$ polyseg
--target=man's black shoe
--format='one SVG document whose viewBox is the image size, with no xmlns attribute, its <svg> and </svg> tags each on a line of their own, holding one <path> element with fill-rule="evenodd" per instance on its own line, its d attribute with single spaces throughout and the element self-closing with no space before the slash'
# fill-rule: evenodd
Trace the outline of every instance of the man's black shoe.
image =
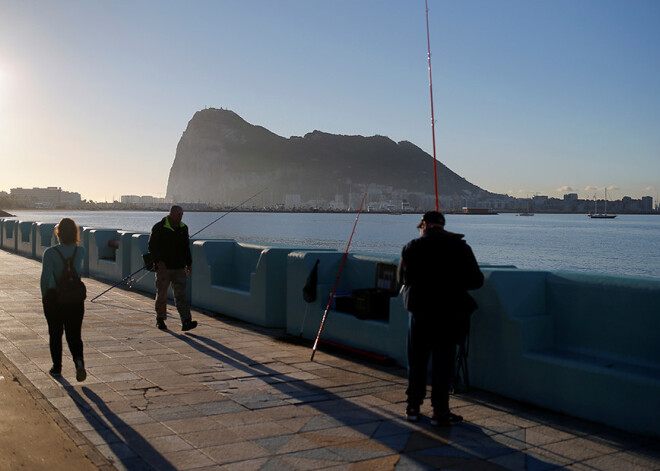
<svg viewBox="0 0 660 471">
<path fill-rule="evenodd" d="M 182 325 L 182 331 L 188 331 L 193 329 L 197 327 L 198 324 L 197 321 L 194 321 L 189 319 L 189 320 L 184 321 Z"/>
<path fill-rule="evenodd" d="M 407 421 L 412 422 L 418 422 L 420 419 L 421 415 L 419 406 L 414 406 L 408 405 L 406 409 L 406 415 Z"/>
<path fill-rule="evenodd" d="M 454 414 L 448 411 L 442 413 L 434 413 L 431 419 L 431 425 L 436 426 L 448 426 L 457 424 L 463 421 L 463 417 L 459 415 Z"/>
<path fill-rule="evenodd" d="M 156 324 L 157 328 L 161 330 L 167 330 L 167 327 L 164 320 L 162 319 L 157 319 Z"/>
</svg>

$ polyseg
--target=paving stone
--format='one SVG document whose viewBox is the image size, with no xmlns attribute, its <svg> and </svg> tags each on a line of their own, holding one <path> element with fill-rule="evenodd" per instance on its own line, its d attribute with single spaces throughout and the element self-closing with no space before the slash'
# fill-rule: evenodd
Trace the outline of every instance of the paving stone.
<svg viewBox="0 0 660 471">
<path fill-rule="evenodd" d="M 258 458 L 260 459 L 247 460 L 219 466 L 217 465 L 211 470 L 207 470 L 210 471 L 222 470 L 225 471 L 260 471 L 262 467 L 273 458 Z"/>
<path fill-rule="evenodd" d="M 203 453 L 207 455 L 217 463 L 222 464 L 230 463 L 269 456 L 269 451 L 253 442 L 247 441 L 243 441 L 239 446 L 232 444 L 228 444 L 205 448 L 202 449 Z"/>
<path fill-rule="evenodd" d="M 515 471 L 544 471 L 558 468 L 558 463 L 545 461 L 541 457 L 536 457 L 530 454 L 521 452 L 516 452 L 509 454 L 493 458 L 489 460 L 490 462 L 498 465 L 508 470 Z"/>
<path fill-rule="evenodd" d="M 226 428 L 222 427 L 215 429 L 192 432 L 185 432 L 177 434 L 182 438 L 193 446 L 193 447 L 198 449 L 233 443 L 239 444 L 246 440 L 245 438 Z"/>
<path fill-rule="evenodd" d="M 543 449 L 560 456 L 567 458 L 571 461 L 584 461 L 600 455 L 598 451 L 586 446 L 586 440 L 579 438 L 575 438 L 559 442 L 549 444 L 542 446 Z"/>
</svg>

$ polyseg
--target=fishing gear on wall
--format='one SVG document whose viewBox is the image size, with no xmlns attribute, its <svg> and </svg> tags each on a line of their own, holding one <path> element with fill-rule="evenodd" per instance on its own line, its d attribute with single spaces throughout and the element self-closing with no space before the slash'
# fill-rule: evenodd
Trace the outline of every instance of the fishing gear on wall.
<svg viewBox="0 0 660 471">
<path fill-rule="evenodd" d="M 308 277 L 304 286 L 302 290 L 303 298 L 306 303 L 306 307 L 304 315 L 301 323 L 299 336 L 302 337 L 305 322 L 309 309 L 310 303 L 313 303 L 317 298 L 318 269 L 320 263 L 320 259 L 317 259 L 313 268 Z"/>
<path fill-rule="evenodd" d="M 148 271 L 142 276 L 146 276 L 150 272 L 156 272 L 156 267 L 154 263 L 152 254 L 148 252 L 143 254 L 142 253 L 143 266 L 137 270 L 123 278 L 118 282 L 90 300 L 92 302 L 111 290 L 125 283 L 126 283 L 129 288 L 140 279 L 135 280 L 134 276 L 138 273 L 144 270 Z M 232 208 L 190 236 L 191 239 L 232 212 L 244 205 L 246 203 L 265 191 L 269 187 L 266 187 L 261 190 Z M 112 247 L 118 248 L 118 244 Z"/>
<path fill-rule="evenodd" d="M 369 187 L 369 184 L 368 184 L 357 214 L 351 234 L 347 244 L 337 276 L 329 299 L 322 318 L 320 327 L 313 346 L 310 361 L 313 361 L 320 339 L 323 330 L 327 319 L 328 312 L 331 306 L 338 284 L 348 253 L 349 249 L 364 203 L 366 199 Z"/>
</svg>

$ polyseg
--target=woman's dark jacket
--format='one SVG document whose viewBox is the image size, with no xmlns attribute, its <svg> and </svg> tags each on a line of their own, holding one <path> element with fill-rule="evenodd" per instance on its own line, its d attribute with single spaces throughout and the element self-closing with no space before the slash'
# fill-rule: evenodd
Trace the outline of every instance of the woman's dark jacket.
<svg viewBox="0 0 660 471">
<path fill-rule="evenodd" d="M 153 226 L 148 243 L 148 249 L 152 256 L 154 264 L 164 262 L 168 269 L 179 269 L 192 266 L 192 259 L 189 242 L 189 233 L 188 228 L 182 221 L 177 228 L 171 226 L 167 216 Z"/>
<path fill-rule="evenodd" d="M 481 287 L 484 279 L 473 253 L 468 244 L 462 239 L 463 235 L 451 233 L 440 229 L 434 229 L 427 232 L 419 238 L 412 240 L 403 248 L 399 268 L 399 281 L 404 283 L 403 298 L 406 309 L 416 315 L 450 316 L 456 314 L 470 313 L 478 307 L 467 291 Z"/>
</svg>

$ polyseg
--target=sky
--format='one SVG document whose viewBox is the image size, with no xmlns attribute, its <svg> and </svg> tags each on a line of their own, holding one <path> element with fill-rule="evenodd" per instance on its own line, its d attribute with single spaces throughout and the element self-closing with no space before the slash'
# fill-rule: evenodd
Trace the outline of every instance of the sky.
<svg viewBox="0 0 660 471">
<path fill-rule="evenodd" d="M 57 0 L 0 0 L 0 190 L 55 186 L 98 202 L 118 200 L 122 194 L 164 196 L 178 141 L 195 112 L 207 108 L 229 108 L 246 120 L 284 137 L 301 136 L 315 130 L 344 135 L 381 135 L 412 142 L 433 156 L 425 1 L 421 0 Z M 461 176 L 488 191 L 526 198 L 537 194 L 559 197 L 572 192 L 584 198 L 602 197 L 606 186 L 609 198 L 657 196 L 660 184 L 660 2 L 656 0 L 461 0 L 428 0 L 436 149 L 436 158 Z"/>
</svg>

